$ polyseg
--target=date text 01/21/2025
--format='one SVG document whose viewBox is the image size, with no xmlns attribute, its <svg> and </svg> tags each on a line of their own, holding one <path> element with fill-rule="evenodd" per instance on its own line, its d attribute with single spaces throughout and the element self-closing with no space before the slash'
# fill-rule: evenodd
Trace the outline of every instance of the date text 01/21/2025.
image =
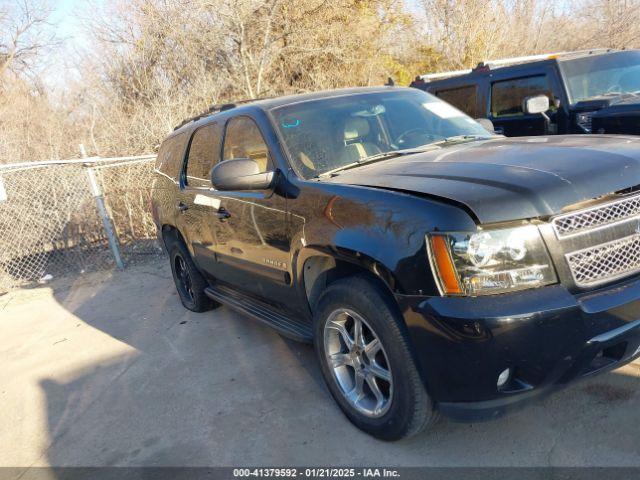
<svg viewBox="0 0 640 480">
<path fill-rule="evenodd" d="M 391 478 L 400 476 L 399 472 L 393 469 L 379 468 L 363 468 L 359 469 L 351 468 L 320 468 L 316 467 L 303 469 L 291 468 L 276 468 L 234 469 L 233 474 L 234 478 L 252 477 L 285 477 L 294 478 L 298 477 L 307 478 L 355 478 L 359 477 L 366 478 Z"/>
</svg>

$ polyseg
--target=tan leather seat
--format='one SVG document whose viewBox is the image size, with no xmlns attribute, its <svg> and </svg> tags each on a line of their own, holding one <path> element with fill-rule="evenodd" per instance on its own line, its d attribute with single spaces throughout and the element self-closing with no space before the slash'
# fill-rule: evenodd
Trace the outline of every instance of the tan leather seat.
<svg viewBox="0 0 640 480">
<path fill-rule="evenodd" d="M 269 165 L 268 156 L 266 152 L 259 152 L 259 154 L 252 156 L 252 158 L 258 165 L 261 173 L 262 172 L 267 172 L 269 169 Z"/>
<path fill-rule="evenodd" d="M 249 149 L 246 145 L 232 146 L 229 149 L 231 157 L 229 158 L 249 158 L 255 161 L 258 165 L 260 169 L 260 172 L 266 172 L 269 167 L 268 154 L 266 149 L 267 148 L 261 145 L 249 146 Z"/>
<path fill-rule="evenodd" d="M 345 147 L 341 157 L 342 163 L 353 163 L 369 156 L 381 153 L 381 149 L 373 143 L 365 140 L 370 131 L 370 127 L 368 122 L 365 118 L 357 117 L 348 119 L 345 123 L 344 132 L 343 134 Z"/>
</svg>

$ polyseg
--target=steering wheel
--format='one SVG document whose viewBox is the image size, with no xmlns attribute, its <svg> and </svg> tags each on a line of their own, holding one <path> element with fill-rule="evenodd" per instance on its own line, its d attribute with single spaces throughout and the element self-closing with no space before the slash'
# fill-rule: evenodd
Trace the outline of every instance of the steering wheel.
<svg viewBox="0 0 640 480">
<path fill-rule="evenodd" d="M 398 145 L 403 146 L 407 143 L 411 143 L 415 145 L 423 145 L 430 142 L 437 140 L 436 136 L 423 129 L 418 127 L 419 128 L 413 128 L 404 132 L 397 137 L 395 141 Z M 410 142 L 411 136 L 417 141 Z"/>
<path fill-rule="evenodd" d="M 622 89 L 620 85 L 613 85 L 609 87 L 605 93 L 607 94 L 612 93 L 621 93 L 622 91 Z"/>
</svg>

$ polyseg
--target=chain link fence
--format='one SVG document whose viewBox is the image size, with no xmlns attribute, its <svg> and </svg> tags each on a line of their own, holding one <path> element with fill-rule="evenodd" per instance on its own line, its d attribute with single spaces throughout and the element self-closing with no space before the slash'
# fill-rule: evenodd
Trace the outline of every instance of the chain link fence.
<svg viewBox="0 0 640 480">
<path fill-rule="evenodd" d="M 150 194 L 155 156 L 92 159 L 19 164 L 0 166 L 0 293 L 22 285 L 91 270 L 107 269 L 138 262 L 161 253 L 150 211 Z"/>
</svg>

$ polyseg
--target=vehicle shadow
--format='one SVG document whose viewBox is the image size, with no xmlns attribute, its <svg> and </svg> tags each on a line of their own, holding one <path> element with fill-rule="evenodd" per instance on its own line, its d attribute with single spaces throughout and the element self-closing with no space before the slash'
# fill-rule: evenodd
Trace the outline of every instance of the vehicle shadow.
<svg viewBox="0 0 640 480">
<path fill-rule="evenodd" d="M 64 343 L 68 355 L 87 351 L 86 359 L 63 371 L 55 370 L 40 382 L 46 406 L 48 444 L 42 462 L 53 466 L 219 466 L 276 465 L 457 466 L 504 466 L 639 465 L 640 445 L 637 425 L 640 418 L 640 365 L 633 364 L 615 372 L 584 381 L 500 419 L 478 424 L 455 423 L 443 418 L 431 431 L 400 442 L 384 443 L 361 433 L 346 420 L 330 397 L 321 377 L 312 347 L 284 339 L 269 329 L 224 307 L 201 315 L 184 310 L 174 291 L 168 268 L 161 262 L 109 274 L 99 282 L 73 282 L 53 295 L 83 332 Z"/>
</svg>

